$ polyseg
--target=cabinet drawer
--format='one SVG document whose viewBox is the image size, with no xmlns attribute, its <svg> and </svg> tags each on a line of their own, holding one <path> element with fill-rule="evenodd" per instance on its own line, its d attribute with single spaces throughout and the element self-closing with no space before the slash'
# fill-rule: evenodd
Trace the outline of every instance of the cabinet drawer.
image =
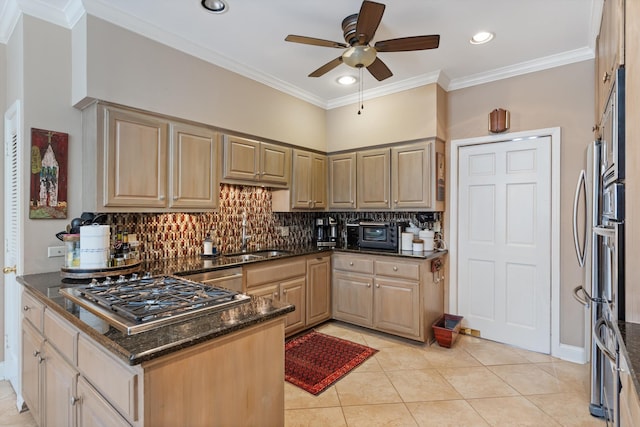
<svg viewBox="0 0 640 427">
<path fill-rule="evenodd" d="M 294 277 L 305 276 L 306 272 L 306 260 L 302 257 L 298 257 L 294 260 L 270 261 L 254 266 L 248 266 L 244 268 L 246 284 L 246 289 L 266 284 L 280 282 Z"/>
<path fill-rule="evenodd" d="M 44 334 L 48 342 L 53 346 L 70 362 L 75 365 L 76 346 L 78 333 L 76 329 L 72 327 L 63 319 L 49 309 L 46 309 L 44 316 Z"/>
<path fill-rule="evenodd" d="M 41 333 L 43 329 L 43 323 L 44 305 L 26 292 L 22 292 L 22 310 L 24 318 L 30 321 L 35 328 Z"/>
<path fill-rule="evenodd" d="M 375 269 L 376 275 L 380 275 L 418 281 L 420 277 L 420 268 L 419 264 L 415 263 L 404 262 L 397 260 L 388 260 L 375 260 Z"/>
<path fill-rule="evenodd" d="M 334 268 L 338 270 L 361 273 L 366 274 L 373 274 L 374 269 L 373 266 L 373 260 L 366 258 L 359 257 L 346 255 L 340 255 L 335 257 L 333 261 Z"/>
<path fill-rule="evenodd" d="M 112 357 L 84 336 L 80 335 L 78 339 L 78 368 L 91 384 L 115 407 L 121 412 L 134 421 L 138 419 L 138 397 L 141 377 L 128 366 Z"/>
</svg>

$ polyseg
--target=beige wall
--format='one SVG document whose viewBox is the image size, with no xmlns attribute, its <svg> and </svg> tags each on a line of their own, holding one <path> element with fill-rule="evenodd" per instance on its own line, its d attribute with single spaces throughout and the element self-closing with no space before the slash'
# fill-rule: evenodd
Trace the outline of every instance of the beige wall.
<svg viewBox="0 0 640 427">
<path fill-rule="evenodd" d="M 161 113 L 269 139 L 314 149 L 325 150 L 325 110 L 294 97 L 143 37 L 92 16 L 88 16 L 86 52 L 74 52 L 74 56 L 86 54 L 87 79 L 85 96 Z M 74 63 L 82 64 L 74 57 Z M 81 43 L 75 43 L 75 49 Z"/>
<path fill-rule="evenodd" d="M 437 114 L 438 106 L 446 108 L 446 93 L 436 84 L 430 84 L 413 89 L 369 100 L 364 101 L 364 110 L 358 115 L 358 105 L 354 104 L 333 109 L 327 111 L 327 152 L 333 152 L 396 142 L 413 140 L 436 136 L 446 139 L 445 116 Z"/>
<path fill-rule="evenodd" d="M 560 343 L 578 346 L 583 346 L 584 328 L 583 307 L 572 298 L 571 292 L 574 287 L 582 283 L 582 272 L 578 267 L 573 247 L 572 226 L 572 206 L 576 180 L 584 162 L 584 150 L 593 137 L 591 130 L 593 123 L 594 93 L 593 89 L 594 73 L 594 61 L 586 61 L 574 64 L 450 92 L 448 101 L 449 135 L 450 140 L 475 137 L 487 135 L 487 115 L 495 108 L 505 108 L 511 112 L 511 132 L 561 126 L 561 242 Z"/>
<path fill-rule="evenodd" d="M 6 45 L 0 44 L 0 70 L 3 70 L 0 73 L 0 107 L 4 117 L 4 112 L 6 109 L 6 102 L 7 74 L 5 71 L 7 66 L 6 61 Z M 4 288 L 5 282 L 3 277 L 0 277 L 0 336 L 4 337 Z M 0 188 L 4 188 L 4 162 L 0 162 Z M 4 140 L 4 118 L 0 120 L 0 134 L 3 142 Z M 0 241 L 4 242 L 4 227 L 0 227 Z M 4 360 L 4 345 L 2 345 L 0 349 L 0 361 Z M 3 225 L 4 223 L 4 209 L 0 209 L 0 220 Z"/>
</svg>

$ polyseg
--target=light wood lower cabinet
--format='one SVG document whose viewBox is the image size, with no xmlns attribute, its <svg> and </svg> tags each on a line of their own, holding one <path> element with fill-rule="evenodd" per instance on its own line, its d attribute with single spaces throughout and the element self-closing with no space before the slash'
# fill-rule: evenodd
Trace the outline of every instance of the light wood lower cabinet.
<svg viewBox="0 0 640 427">
<path fill-rule="evenodd" d="M 430 270 L 430 261 L 420 260 L 410 260 L 399 257 L 366 255 L 342 253 L 334 253 L 333 258 L 334 271 L 332 280 L 333 294 L 333 317 L 336 319 L 396 335 L 424 342 L 433 341 L 432 323 L 443 313 L 444 307 L 443 285 L 434 283 Z"/>
<path fill-rule="evenodd" d="M 287 315 L 285 319 L 285 332 L 287 336 L 329 319 L 331 315 L 331 296 L 330 253 L 319 255 L 303 256 L 244 266 L 243 271 L 243 288 L 247 294 L 271 298 L 295 305 L 295 310 Z"/>
<path fill-rule="evenodd" d="M 621 387 L 620 396 L 620 427 L 633 427 L 637 425 L 636 423 L 640 421 L 640 391 L 635 389 L 629 367 L 629 363 L 621 353 L 620 362 L 620 371 L 619 371 Z"/>
<path fill-rule="evenodd" d="M 132 367 L 118 358 L 50 308 L 46 308 L 25 291 L 22 300 L 25 314 L 22 320 L 22 370 L 23 397 L 39 427 L 150 427 L 177 426 L 284 425 L 284 332 L 284 318 L 274 319 Z M 293 297 L 304 285 L 304 275 L 302 282 L 289 281 L 282 287 Z M 45 319 L 39 328 L 34 326 L 30 319 Z"/>
</svg>

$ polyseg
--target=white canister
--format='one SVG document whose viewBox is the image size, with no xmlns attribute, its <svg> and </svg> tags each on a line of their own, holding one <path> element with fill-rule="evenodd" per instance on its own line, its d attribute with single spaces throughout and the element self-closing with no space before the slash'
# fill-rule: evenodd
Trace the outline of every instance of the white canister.
<svg viewBox="0 0 640 427">
<path fill-rule="evenodd" d="M 424 250 L 424 243 L 422 239 L 414 239 L 412 242 L 412 248 L 413 252 L 423 252 Z"/>
<path fill-rule="evenodd" d="M 435 233 L 431 230 L 421 230 L 419 233 L 419 238 L 423 240 L 424 242 L 424 251 L 430 251 L 434 250 L 434 235 Z"/>
<path fill-rule="evenodd" d="M 401 237 L 401 249 L 404 251 L 411 251 L 412 249 L 412 242 L 414 238 L 415 237 L 413 233 L 409 232 L 402 232 Z"/>
</svg>

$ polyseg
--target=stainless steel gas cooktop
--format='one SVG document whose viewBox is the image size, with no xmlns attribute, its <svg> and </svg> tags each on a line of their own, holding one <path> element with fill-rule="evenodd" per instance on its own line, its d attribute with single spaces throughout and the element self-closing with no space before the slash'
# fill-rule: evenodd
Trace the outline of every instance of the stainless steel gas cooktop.
<svg viewBox="0 0 640 427">
<path fill-rule="evenodd" d="M 206 312 L 226 309 L 250 300 L 250 296 L 228 289 L 215 287 L 174 276 L 153 276 L 145 275 L 142 279 L 134 275 L 127 279 L 122 276 L 114 281 L 108 278 L 100 284 L 94 279 L 90 284 L 64 288 L 60 289 L 60 294 L 104 320 L 117 329 L 130 335 L 146 331 L 202 314 Z"/>
</svg>

